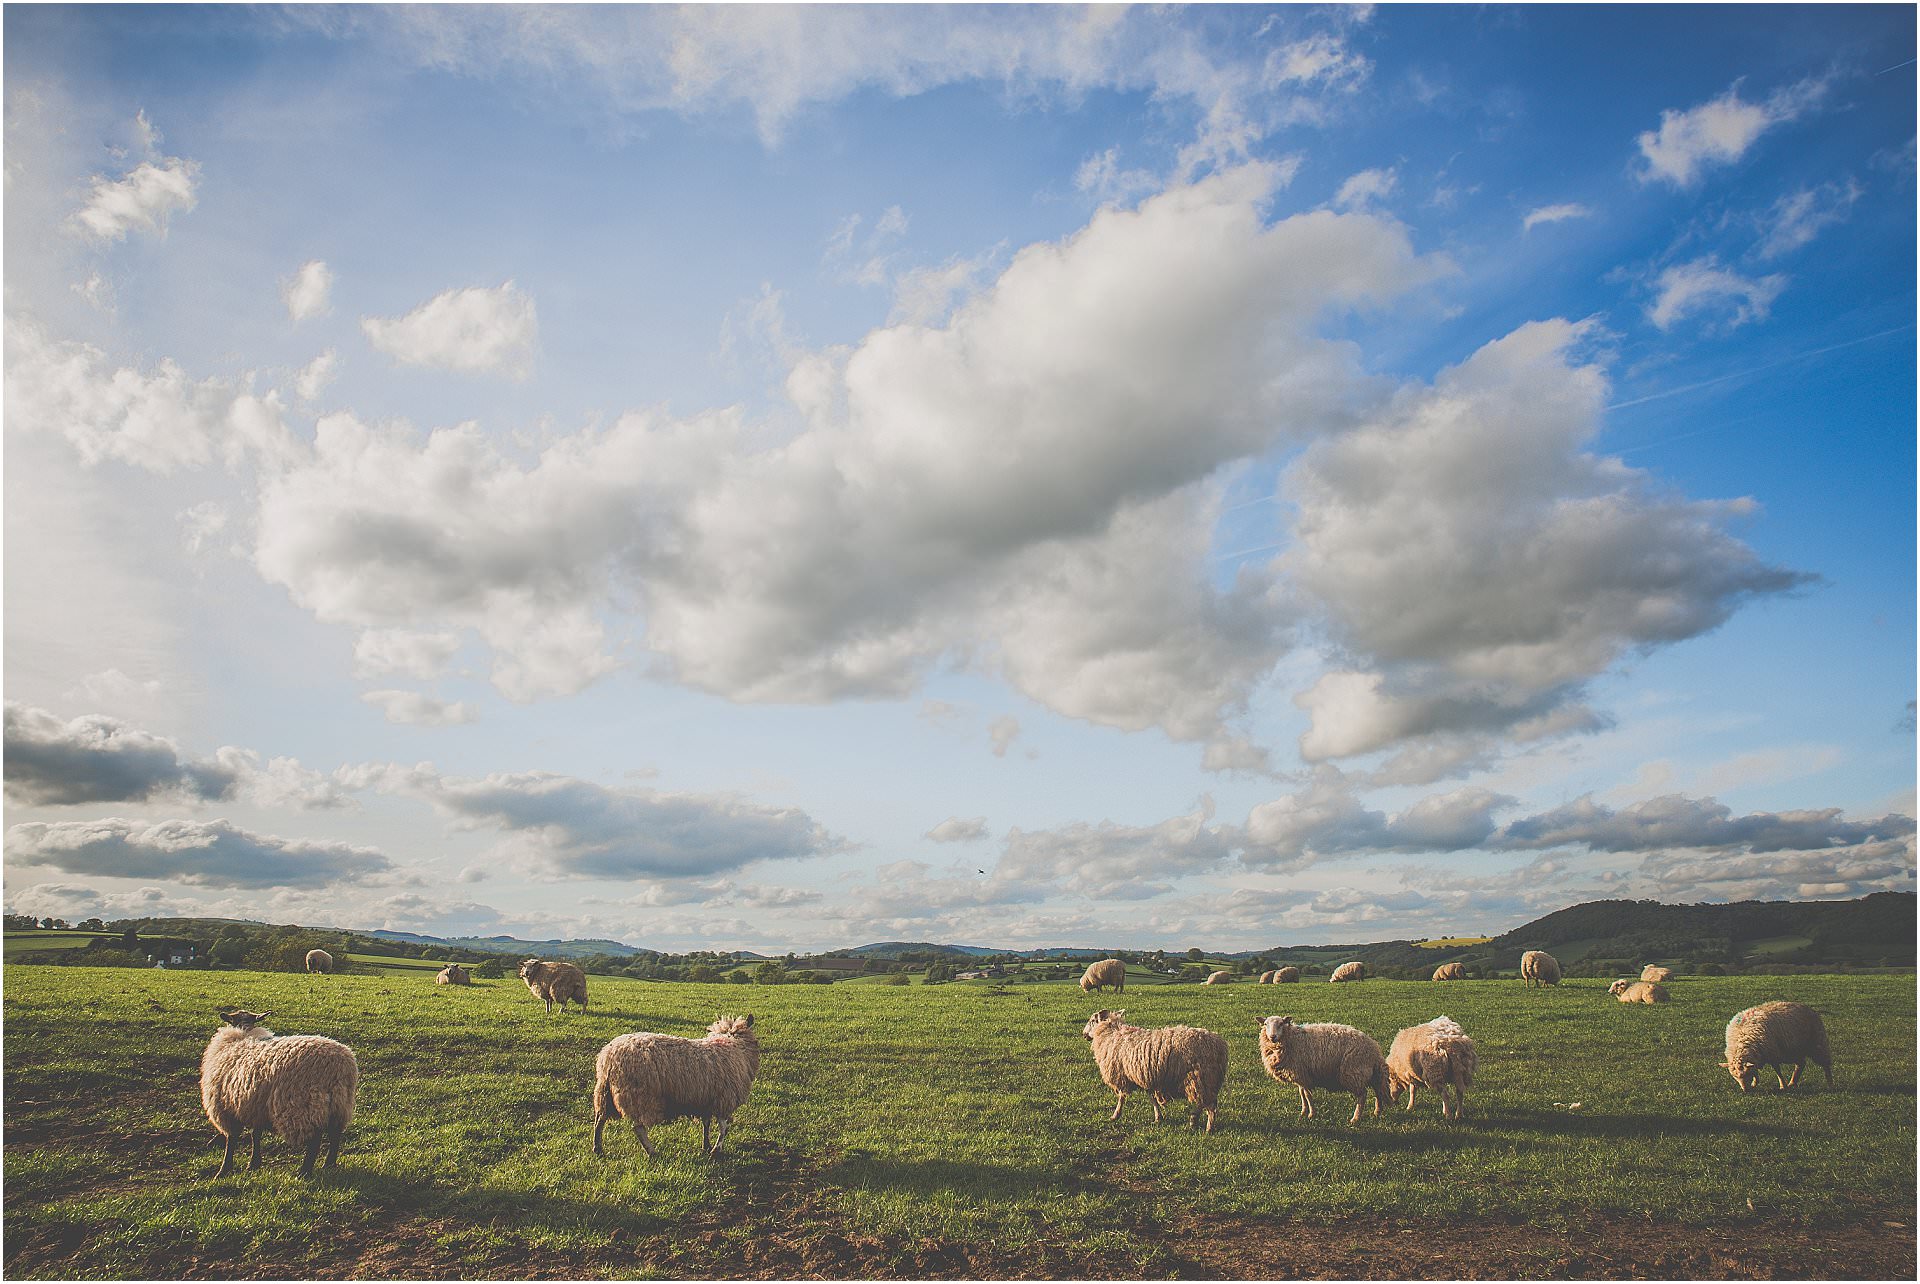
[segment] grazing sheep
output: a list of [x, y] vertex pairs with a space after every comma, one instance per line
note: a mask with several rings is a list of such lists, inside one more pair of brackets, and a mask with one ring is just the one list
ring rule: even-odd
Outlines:
[[[710, 1157], [717, 1156], [730, 1125], [731, 1116], [747, 1098], [759, 1066], [760, 1049], [750, 1013], [745, 1017], [720, 1017], [711, 1024], [705, 1038], [698, 1040], [647, 1032], [624, 1034], [607, 1043], [596, 1057], [593, 1154], [602, 1155], [602, 1128], [609, 1119], [626, 1118], [650, 1159], [658, 1155], [646, 1132], [650, 1127], [682, 1118], [699, 1117], [703, 1124], [703, 1151]], [[711, 1125], [719, 1120], [717, 1139]]]
[[1162, 1120], [1162, 1109], [1177, 1094], [1183, 1095], [1191, 1108], [1189, 1127], [1197, 1127], [1204, 1112], [1206, 1132], [1212, 1132], [1229, 1059], [1225, 1038], [1207, 1030], [1181, 1025], [1148, 1030], [1123, 1023], [1124, 1010], [1095, 1012], [1083, 1028], [1083, 1035], [1089, 1040], [1102, 1079], [1119, 1097], [1111, 1119], [1118, 1119], [1129, 1091], [1145, 1091], [1152, 1096], [1155, 1124]]
[[239, 1010], [218, 1013], [226, 1024], [214, 1033], [203, 1055], [201, 1071], [202, 1104], [211, 1123], [226, 1141], [217, 1177], [228, 1175], [242, 1134], [253, 1131], [249, 1172], [261, 1166], [261, 1134], [275, 1131], [293, 1145], [307, 1148], [300, 1176], [310, 1177], [323, 1139], [327, 1144], [326, 1167], [335, 1166], [344, 1129], [353, 1117], [358, 1078], [357, 1062], [351, 1049], [334, 1039], [311, 1035], [277, 1036], [262, 1024], [269, 1014]]
[[1370, 1086], [1375, 1094], [1374, 1113], [1377, 1117], [1390, 1093], [1387, 1068], [1378, 1044], [1354, 1027], [1333, 1023], [1295, 1024], [1290, 1016], [1269, 1016], [1260, 1022], [1259, 1050], [1263, 1065], [1274, 1080], [1293, 1083], [1299, 1091], [1302, 1117], [1312, 1118], [1315, 1113], [1309, 1093], [1310, 1088], [1338, 1088], [1354, 1093], [1357, 1103], [1350, 1123], [1358, 1123]]
[[[1474, 1043], [1455, 1022], [1443, 1015], [1425, 1024], [1398, 1031], [1385, 1058], [1390, 1090], [1395, 1096], [1403, 1087], [1407, 1093], [1406, 1110], [1412, 1111], [1418, 1086], [1427, 1086], [1439, 1093], [1444, 1117], [1464, 1118], [1464, 1093], [1471, 1085], [1478, 1062]], [[1453, 1091], [1453, 1103], [1450, 1110], [1447, 1093], [1449, 1085]]]
[[568, 963], [527, 959], [521, 967], [518, 974], [533, 994], [544, 1001], [546, 1011], [550, 1014], [555, 1003], [560, 1003], [563, 1013], [568, 1000], [578, 1001], [584, 1012], [587, 1006], [586, 976], [578, 966]]
[[305, 971], [310, 974], [328, 974], [333, 971], [334, 961], [330, 953], [321, 949], [312, 949], [305, 955]]
[[1275, 971], [1272, 982], [1276, 984], [1291, 983], [1298, 983], [1300, 979], [1300, 971], [1298, 967], [1292, 966], [1283, 966]]
[[[1823, 1020], [1816, 1010], [1798, 1002], [1772, 1001], [1743, 1010], [1731, 1019], [1726, 1029], [1724, 1067], [1728, 1069], [1745, 1093], [1756, 1084], [1760, 1066], [1773, 1068], [1781, 1091], [1796, 1085], [1806, 1062], [1810, 1060], [1824, 1069], [1828, 1086], [1833, 1084], [1832, 1059]], [[1781, 1066], [1793, 1064], [1791, 1077], [1781, 1077]]]
[[1459, 962], [1451, 962], [1440, 965], [1435, 970], [1430, 978], [1434, 981], [1443, 981], [1462, 980], [1466, 979], [1466, 972], [1463, 964]]
[[463, 986], [471, 984], [470, 976], [464, 968], [457, 963], [450, 963], [436, 975], [436, 984], [447, 985], [459, 985]]
[[1561, 978], [1560, 964], [1552, 955], [1540, 950], [1529, 950], [1524, 953], [1520, 961], [1520, 975], [1530, 989], [1535, 986], [1557, 986]]
[[1227, 984], [1231, 979], [1230, 973], [1226, 971], [1214, 971], [1204, 980], [1205, 985]]
[[1672, 969], [1652, 964], [1648, 964], [1644, 967], [1640, 976], [1640, 981], [1652, 983], [1663, 983], [1671, 980], [1674, 974]]
[[1656, 1004], [1670, 1002], [1670, 994], [1661, 984], [1642, 981], [1630, 981], [1623, 979], [1614, 982], [1609, 988], [1609, 993], [1614, 995], [1621, 1003], [1636, 1004]]
[[1339, 983], [1363, 981], [1366, 977], [1366, 968], [1363, 962], [1353, 961], [1339, 965], [1330, 976], [1330, 983]]
[[1271, 984], [1275, 973], [1270, 970], [1261, 974], [1258, 980], [1259, 984]]
[[1109, 958], [1095, 962], [1086, 969], [1080, 982], [1083, 992], [1092, 992], [1110, 985], [1120, 992], [1124, 992], [1125, 978], [1125, 965], [1121, 960]]

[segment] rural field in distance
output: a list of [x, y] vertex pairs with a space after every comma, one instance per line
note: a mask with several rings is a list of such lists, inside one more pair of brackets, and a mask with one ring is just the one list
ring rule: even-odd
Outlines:
[[[5, 981], [5, 1273], [13, 1278], [432, 1277], [1697, 1277], [1911, 1278], [1915, 1266], [1915, 979], [1910, 975], [1680, 978], [1667, 1007], [1621, 1006], [1593, 979], [1530, 992], [1517, 981], [1139, 987], [1120, 997], [1083, 995], [1072, 983], [919, 987], [669, 985], [594, 977], [590, 1013], [547, 1016], [515, 978], [436, 988], [427, 973], [331, 976], [145, 971], [8, 964]], [[220, 1149], [197, 1099], [197, 1059], [226, 1005], [271, 1011], [277, 1033], [327, 1033], [353, 1046], [362, 1072], [358, 1109], [337, 1168], [303, 1184], [285, 1141], [267, 1138], [264, 1171], [212, 1181]], [[1255, 1022], [1270, 1013], [1350, 1023], [1386, 1044], [1397, 1029], [1447, 1013], [1478, 1041], [1481, 1065], [1464, 1124], [1444, 1123], [1434, 1100], [1347, 1126], [1350, 1098], [1320, 1093], [1316, 1120], [1297, 1119], [1297, 1095], [1259, 1070]], [[765, 1061], [719, 1160], [700, 1159], [697, 1122], [655, 1129], [661, 1162], [649, 1164], [624, 1125], [609, 1125], [605, 1158], [590, 1154], [593, 1055], [607, 1039], [635, 1028], [696, 1036], [717, 1013], [754, 1012]], [[1224, 1033], [1233, 1055], [1214, 1135], [1189, 1133], [1181, 1107], [1160, 1127], [1138, 1094], [1116, 1124], [1080, 1027], [1103, 1005], [1144, 1026], [1185, 1021]], [[1815, 1067], [1794, 1091], [1741, 1093], [1717, 1063], [1728, 1017], [1772, 997], [1805, 1001], [1825, 1013], [1838, 1081], [1829, 1089]]]

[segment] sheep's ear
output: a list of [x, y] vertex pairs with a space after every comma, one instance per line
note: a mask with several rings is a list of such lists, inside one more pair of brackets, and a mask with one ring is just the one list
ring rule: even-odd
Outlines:
[[745, 1026], [750, 1029], [754, 1023], [754, 1016], [752, 1013], [748, 1013], [745, 1019]]

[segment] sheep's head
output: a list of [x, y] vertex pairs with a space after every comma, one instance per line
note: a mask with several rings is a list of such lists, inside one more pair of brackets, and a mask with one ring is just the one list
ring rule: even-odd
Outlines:
[[222, 1011], [218, 1014], [226, 1024], [245, 1030], [261, 1024], [270, 1016], [270, 1012], [255, 1013], [237, 1009], [232, 1011]]
[[1291, 1015], [1266, 1017], [1258, 1023], [1262, 1034], [1268, 1042], [1276, 1046], [1284, 1047], [1291, 1032], [1295, 1027], [1295, 1023]]
[[753, 1016], [750, 1012], [744, 1018], [735, 1016], [720, 1016], [708, 1026], [708, 1032], [710, 1036], [737, 1037], [750, 1033], [754, 1020]]
[[1090, 1041], [1094, 1038], [1097, 1030], [1108, 1025], [1118, 1025], [1124, 1015], [1124, 1010], [1102, 1010], [1092, 1015], [1083, 1028], [1083, 1036]]
[[518, 974], [521, 979], [525, 980], [538, 975], [545, 965], [539, 959], [526, 959], [521, 966]]
[[1617, 996], [1624, 992], [1628, 987], [1630, 983], [1627, 979], [1620, 979], [1611, 984], [1609, 988], [1609, 993], [1613, 995]]

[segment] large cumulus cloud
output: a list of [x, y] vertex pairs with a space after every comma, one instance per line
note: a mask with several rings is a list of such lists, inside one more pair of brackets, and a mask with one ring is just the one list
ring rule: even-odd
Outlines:
[[195, 886], [233, 888], [315, 888], [387, 875], [393, 864], [377, 850], [336, 842], [302, 840], [255, 833], [221, 820], [205, 822], [170, 820], [155, 822], [121, 818], [15, 825], [7, 831], [6, 858], [15, 864], [51, 867], [70, 874], [151, 880], [169, 880]]

